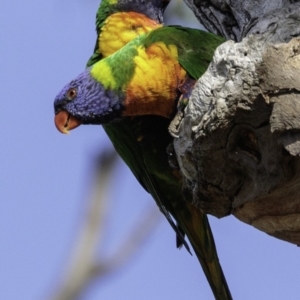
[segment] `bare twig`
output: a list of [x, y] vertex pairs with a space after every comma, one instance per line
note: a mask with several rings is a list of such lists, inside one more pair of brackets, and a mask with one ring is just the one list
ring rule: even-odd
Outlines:
[[134, 255], [141, 247], [149, 237], [155, 226], [162, 220], [162, 216], [159, 211], [156, 207], [146, 211], [135, 224], [131, 231], [123, 241], [118, 250], [110, 259], [106, 260], [106, 262], [100, 262], [96, 265], [94, 265], [94, 276], [108, 275], [114, 272], [124, 266]]
[[94, 182], [94, 186], [87, 214], [77, 240], [65, 277], [56, 292], [50, 299], [53, 300], [71, 300], [78, 299], [90, 282], [95, 279], [105, 277], [120, 269], [140, 248], [158, 223], [160, 216], [159, 212], [157, 208], [148, 210], [135, 225], [133, 229], [123, 242], [114, 255], [104, 262], [97, 256], [97, 247], [101, 242], [104, 229], [104, 220], [107, 213], [106, 205], [108, 201], [109, 185], [115, 161], [117, 156], [115, 152], [106, 152], [101, 154], [98, 160]]

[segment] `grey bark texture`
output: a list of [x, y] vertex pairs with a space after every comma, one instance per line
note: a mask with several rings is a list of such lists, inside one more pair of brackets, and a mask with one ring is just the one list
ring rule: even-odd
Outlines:
[[199, 79], [192, 94], [179, 130], [179, 138], [174, 141], [175, 149], [184, 178], [184, 189], [192, 191], [194, 204], [206, 213], [221, 217], [232, 214], [241, 220], [273, 236], [300, 246], [300, 64], [300, 1], [266, 1], [215, 0], [209, 1], [185, 0], [208, 30], [230, 39], [217, 49], [213, 60], [205, 74]]

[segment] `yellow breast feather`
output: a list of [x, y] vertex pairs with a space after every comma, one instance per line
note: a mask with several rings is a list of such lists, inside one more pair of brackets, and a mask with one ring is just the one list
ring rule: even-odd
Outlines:
[[180, 65], [178, 61], [178, 55], [176, 46], [172, 45], [167, 45], [162, 42], [158, 42], [151, 45], [146, 49], [141, 46], [137, 48], [138, 55], [134, 56], [135, 69], [134, 74], [126, 89], [125, 110], [123, 115], [148, 115], [154, 114], [166, 117], [170, 117], [174, 111], [175, 101], [178, 95], [178, 87], [182, 81], [183, 82], [186, 77], [186, 72]]
[[138, 36], [142, 34], [146, 33], [162, 26], [162, 25], [150, 19], [144, 15], [139, 13], [133, 12], [120, 12], [114, 14], [107, 18], [103, 26], [102, 31], [99, 37], [98, 43], [100, 51], [104, 58], [112, 54], [120, 49], [129, 42]]

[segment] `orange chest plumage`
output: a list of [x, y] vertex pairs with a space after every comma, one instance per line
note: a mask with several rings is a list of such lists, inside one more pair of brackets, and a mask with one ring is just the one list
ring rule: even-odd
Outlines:
[[179, 88], [185, 81], [187, 77], [187, 73], [181, 66], [178, 61], [178, 57], [177, 48], [172, 45], [167, 45], [162, 42], [158, 42], [151, 45], [146, 49], [142, 47], [137, 48], [138, 55], [134, 57], [135, 72], [126, 89], [125, 108], [123, 115], [127, 116], [140, 115], [158, 115], [169, 118], [174, 112], [179, 94]]
[[162, 25], [150, 19], [144, 15], [139, 13], [133, 12], [120, 12], [114, 14], [107, 18], [102, 28], [101, 32], [99, 36], [98, 44], [100, 52], [104, 58], [114, 53], [120, 49], [133, 39], [140, 35], [161, 27]]

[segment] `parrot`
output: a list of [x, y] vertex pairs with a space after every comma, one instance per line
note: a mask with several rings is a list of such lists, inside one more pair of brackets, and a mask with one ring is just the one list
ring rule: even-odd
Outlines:
[[170, 1], [170, 0], [106, 0], [102, 0], [98, 9], [96, 16], [96, 27], [97, 37], [96, 44], [94, 48], [94, 53], [88, 61], [87, 66], [90, 66], [101, 59], [110, 55], [120, 49], [136, 37], [140, 35], [158, 28], [162, 27], [163, 13]]
[[[96, 25], [97, 39], [93, 54], [87, 62], [87, 68], [99, 60], [112, 54], [121, 48], [136, 37], [144, 33], [149, 32], [155, 29], [162, 27], [163, 13], [170, 1], [171, 0], [154, 0], [150, 1], [138, 0], [101, 0], [96, 16]], [[178, 225], [178, 229], [174, 231], [181, 231], [177, 235], [177, 247], [180, 248], [183, 244], [190, 253], [189, 248], [183, 238], [184, 233]], [[109, 129], [104, 125], [104, 130], [109, 131]]]
[[173, 218], [177, 221], [181, 229], [188, 237], [205, 273], [216, 299], [232, 299], [231, 295], [221, 268], [207, 216], [189, 202], [184, 199], [181, 190], [181, 178], [179, 172], [173, 169], [169, 165], [166, 149], [173, 139], [168, 131], [168, 126], [176, 108], [176, 102], [183, 96], [188, 95], [194, 83], [205, 71], [213, 57], [214, 51], [225, 39], [206, 32], [177, 26], [169, 26], [156, 29], [146, 34], [140, 35], [116, 52], [92, 64], [82, 73], [63, 88], [54, 101], [55, 113], [55, 123], [58, 130], [64, 134], [82, 124], [101, 124], [105, 130], [118, 152], [140, 183], [153, 197], [159, 207], [179, 236], [183, 234], [174, 226]]

